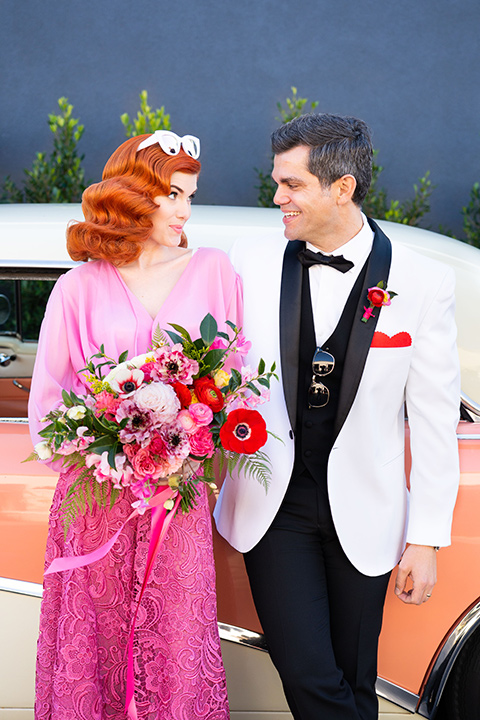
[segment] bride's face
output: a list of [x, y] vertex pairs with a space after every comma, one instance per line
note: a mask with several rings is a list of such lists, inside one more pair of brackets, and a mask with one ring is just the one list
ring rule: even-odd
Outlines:
[[191, 213], [191, 203], [197, 189], [197, 175], [180, 172], [174, 172], [171, 178], [169, 196], [156, 196], [153, 200], [159, 206], [151, 217], [153, 224], [153, 229], [150, 239], [159, 244], [170, 247], [177, 247], [181, 240], [183, 228]]

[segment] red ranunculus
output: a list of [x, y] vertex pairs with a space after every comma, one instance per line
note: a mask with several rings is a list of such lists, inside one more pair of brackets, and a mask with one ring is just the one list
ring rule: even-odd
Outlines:
[[191, 392], [188, 387], [184, 384], [178, 381], [171, 384], [176, 393], [179, 400], [182, 408], [186, 408], [190, 405], [192, 400], [192, 396]]
[[227, 450], [239, 453], [253, 454], [266, 443], [268, 436], [264, 419], [258, 411], [249, 409], [237, 409], [230, 412], [225, 423], [220, 430], [220, 439], [223, 447]]
[[195, 394], [199, 402], [203, 403], [209, 407], [210, 407], [213, 412], [218, 412], [224, 407], [224, 398], [220, 389], [216, 387], [214, 381], [210, 378], [206, 376], [193, 381], [193, 385]]
[[369, 289], [367, 297], [370, 302], [376, 307], [380, 307], [384, 304], [385, 300], [385, 293], [383, 289], [376, 287]]

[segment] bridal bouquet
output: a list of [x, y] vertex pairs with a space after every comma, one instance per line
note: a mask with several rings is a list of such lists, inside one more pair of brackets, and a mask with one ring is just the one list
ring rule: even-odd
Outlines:
[[220, 473], [226, 464], [230, 472], [237, 465], [268, 488], [270, 473], [269, 459], [260, 449], [267, 441], [266, 423], [255, 407], [269, 398], [270, 379], [275, 376], [275, 363], [268, 372], [262, 359], [255, 371], [250, 368], [225, 370], [225, 363], [232, 354], [246, 352], [249, 345], [236, 326], [228, 321], [231, 335], [219, 331], [215, 319], [207, 314], [200, 326], [200, 338], [194, 340], [183, 327], [171, 323], [172, 331], [155, 331], [152, 350], [129, 360], [124, 352], [117, 361], [106, 356], [102, 345], [100, 352], [88, 359], [83, 370], [89, 389], [85, 396], [63, 390], [63, 405], [48, 413], [45, 420], [49, 424], [39, 433], [44, 440], [36, 445], [31, 459], [62, 459], [64, 466], [76, 466], [81, 470], [68, 492], [63, 504], [66, 528], [75, 517], [94, 502], [102, 506], [113, 505], [121, 490], [128, 487], [135, 498], [132, 506], [143, 513], [161, 486], [169, 486], [172, 490], [164, 504], [167, 511], [174, 507], [174, 498], [180, 495], [180, 506], [185, 513], [195, 505], [199, 481], [214, 487], [214, 460]]

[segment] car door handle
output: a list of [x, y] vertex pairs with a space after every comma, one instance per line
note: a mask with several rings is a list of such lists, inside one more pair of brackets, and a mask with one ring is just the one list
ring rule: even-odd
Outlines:
[[13, 361], [17, 358], [16, 354], [7, 355], [6, 353], [1, 352], [0, 355], [0, 366], [5, 367], [6, 367]]

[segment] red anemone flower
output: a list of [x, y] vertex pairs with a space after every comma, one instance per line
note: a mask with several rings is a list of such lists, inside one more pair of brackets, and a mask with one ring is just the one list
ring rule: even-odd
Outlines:
[[239, 453], [253, 454], [266, 443], [268, 436], [264, 419], [258, 411], [249, 409], [238, 409], [230, 412], [225, 423], [220, 430], [220, 439], [223, 447], [227, 450]]

